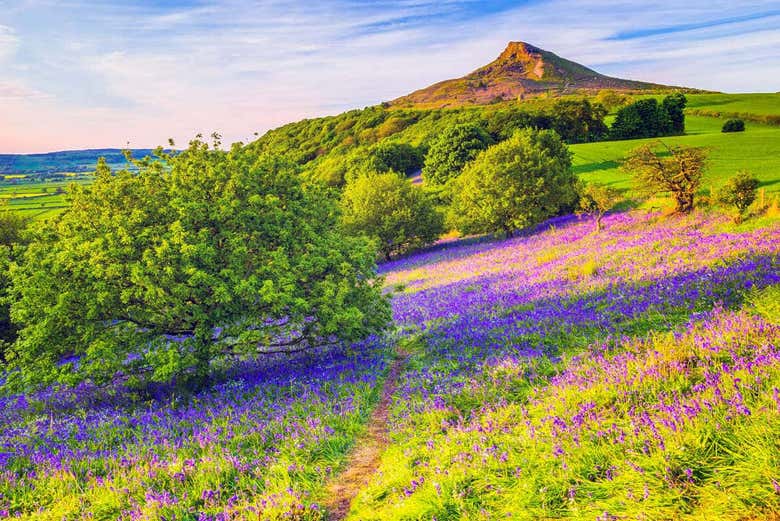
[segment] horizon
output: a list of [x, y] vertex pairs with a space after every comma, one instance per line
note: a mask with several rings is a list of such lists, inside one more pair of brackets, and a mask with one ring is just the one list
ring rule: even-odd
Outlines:
[[669, 2], [650, 8], [633, 1], [617, 7], [594, 0], [577, 2], [576, 9], [563, 2], [454, 1], [441, 3], [424, 0], [364, 3], [347, 0], [330, 0], [311, 7], [297, 0], [252, 5], [242, 0], [110, 2], [75, 0], [62, 4], [46, 0], [0, 1], [0, 65], [7, 71], [0, 83], [0, 110], [5, 117], [0, 130], [0, 154], [44, 153], [89, 149], [155, 148], [173, 137], [180, 148], [198, 133], [221, 132], [226, 143], [253, 140], [255, 135], [289, 122], [375, 105], [443, 80], [464, 75], [496, 58], [509, 41], [524, 41], [610, 76], [724, 92], [778, 92], [780, 85], [776, 72], [780, 66], [780, 12], [771, 1], [736, 6], [724, 1], [692, 3], [682, 7]]

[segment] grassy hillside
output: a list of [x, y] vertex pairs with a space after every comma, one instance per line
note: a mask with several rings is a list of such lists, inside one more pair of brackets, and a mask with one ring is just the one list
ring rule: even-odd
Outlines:
[[[731, 176], [741, 170], [748, 171], [760, 180], [767, 193], [780, 193], [780, 127], [748, 122], [744, 133], [720, 133], [724, 119], [698, 116], [686, 116], [686, 136], [662, 138], [663, 143], [672, 145], [708, 147], [710, 160], [704, 182], [705, 191], [719, 187]], [[644, 143], [657, 141], [657, 139], [643, 140], [613, 141], [572, 145], [575, 171], [586, 181], [609, 184], [633, 194], [633, 182], [619, 167], [620, 162], [630, 150]]]
[[[399, 333], [395, 339], [410, 356], [389, 403], [389, 443], [379, 455], [379, 472], [364, 474], [349, 520], [439, 519], [606, 519], [646, 517], [656, 519], [758, 519], [780, 514], [778, 424], [780, 373], [780, 330], [752, 307], [755, 291], [779, 283], [780, 226], [740, 232], [725, 218], [701, 215], [670, 219], [636, 212], [608, 216], [604, 233], [595, 235], [590, 219], [559, 218], [513, 240], [450, 243], [382, 266]], [[85, 386], [69, 391], [0, 398], [0, 516], [45, 519], [327, 520], [328, 484], [343, 469], [349, 449], [361, 445], [371, 409], [376, 406], [393, 355], [384, 343], [373, 339], [350, 350], [308, 353], [241, 364], [209, 388], [189, 397], [158, 388], [141, 398], [118, 384], [107, 390]]]
[[689, 109], [696, 111], [710, 111], [714, 113], [729, 114], [738, 113], [760, 115], [771, 115], [780, 116], [780, 93], [754, 93], [752, 94], [693, 94], [689, 96]]
[[370, 483], [355, 500], [349, 520], [446, 519], [735, 519], [772, 517], [780, 511], [778, 424], [780, 370], [780, 329], [753, 315], [746, 300], [756, 288], [778, 283], [780, 227], [735, 235], [724, 219], [701, 216], [667, 219], [638, 212], [610, 216], [605, 233], [593, 234], [593, 222], [566, 218], [551, 222], [522, 238], [500, 242], [454, 245], [384, 265], [388, 284], [402, 289], [394, 298], [395, 321], [415, 339], [408, 369], [395, 396], [391, 416], [392, 443]]

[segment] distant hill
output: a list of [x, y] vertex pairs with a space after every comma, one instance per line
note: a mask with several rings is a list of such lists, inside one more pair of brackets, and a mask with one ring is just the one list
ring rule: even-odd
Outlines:
[[[122, 149], [90, 149], [88, 150], [64, 151], [36, 154], [0, 154], [0, 175], [22, 174], [26, 175], [41, 174], [53, 174], [67, 172], [88, 172], [93, 171], [99, 157], [104, 157], [109, 165], [113, 168], [121, 168], [127, 165]], [[132, 149], [133, 156], [139, 158], [151, 154], [152, 149]]]
[[483, 104], [528, 97], [536, 97], [551, 91], [557, 94], [590, 94], [602, 89], [612, 89], [622, 91], [660, 91], [680, 88], [606, 76], [577, 63], [560, 57], [553, 53], [524, 42], [511, 42], [496, 60], [461, 78], [445, 80], [392, 101], [394, 106], [419, 106], [434, 107], [455, 106], [467, 104]]

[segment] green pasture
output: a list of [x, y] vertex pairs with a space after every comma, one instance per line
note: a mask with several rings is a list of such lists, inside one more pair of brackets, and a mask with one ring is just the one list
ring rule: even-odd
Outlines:
[[[746, 131], [742, 133], [721, 133], [721, 127], [725, 119], [699, 116], [686, 116], [686, 136], [659, 138], [666, 145], [697, 146], [709, 148], [709, 162], [704, 181], [704, 189], [716, 189], [723, 185], [729, 177], [742, 170], [749, 172], [759, 179], [767, 194], [780, 192], [780, 127], [746, 122]], [[659, 141], [658, 139], [612, 141], [572, 145], [574, 170], [585, 182], [596, 182], [609, 185], [632, 194], [634, 188], [631, 178], [620, 169], [620, 163], [630, 150], [643, 144]], [[780, 110], [780, 96], [776, 97]]]
[[688, 110], [705, 110], [727, 114], [732, 113], [743, 113], [761, 115], [780, 115], [780, 93], [757, 93], [753, 94], [697, 94], [687, 95], [688, 101]]
[[66, 193], [68, 186], [72, 183], [84, 184], [91, 183], [91, 179], [80, 179], [72, 181], [41, 182], [31, 183], [18, 183], [0, 182], [0, 204], [33, 219], [39, 219], [53, 215], [65, 208], [66, 204]]

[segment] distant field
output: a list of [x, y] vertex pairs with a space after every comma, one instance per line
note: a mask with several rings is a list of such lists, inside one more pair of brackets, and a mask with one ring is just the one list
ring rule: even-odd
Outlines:
[[[704, 182], [705, 189], [719, 187], [731, 176], [741, 170], [748, 171], [760, 180], [767, 193], [780, 193], [780, 127], [747, 122], [745, 132], [726, 134], [720, 132], [724, 119], [689, 115], [686, 119], [687, 135], [674, 137], [662, 138], [663, 142], [670, 145], [699, 146], [710, 148], [709, 163]], [[632, 179], [619, 169], [620, 162], [632, 148], [658, 139], [648, 139], [577, 144], [570, 147], [574, 153], [574, 170], [587, 182], [601, 182], [631, 192], [633, 187]], [[780, 95], [777, 99], [780, 106]]]
[[699, 94], [687, 95], [688, 99], [688, 108], [692, 110], [702, 110], [715, 111], [725, 113], [748, 113], [760, 115], [780, 115], [780, 93], [759, 93], [757, 94]]
[[6, 182], [0, 183], [0, 200], [13, 210], [33, 219], [39, 219], [53, 215], [64, 209], [66, 204], [64, 192], [71, 183], [87, 184], [92, 181], [88, 179], [80, 179], [75, 181], [65, 181], [11, 184]]
[[[36, 154], [0, 154], [0, 173], [7, 177], [22, 174], [57, 174], [61, 172], [89, 172], [93, 170], [99, 157], [103, 157], [112, 168], [122, 169], [128, 166], [124, 153], [121, 149], [93, 149], [87, 150], [64, 151]], [[152, 153], [151, 149], [137, 149], [132, 151], [132, 155], [137, 158], [144, 157]]]

